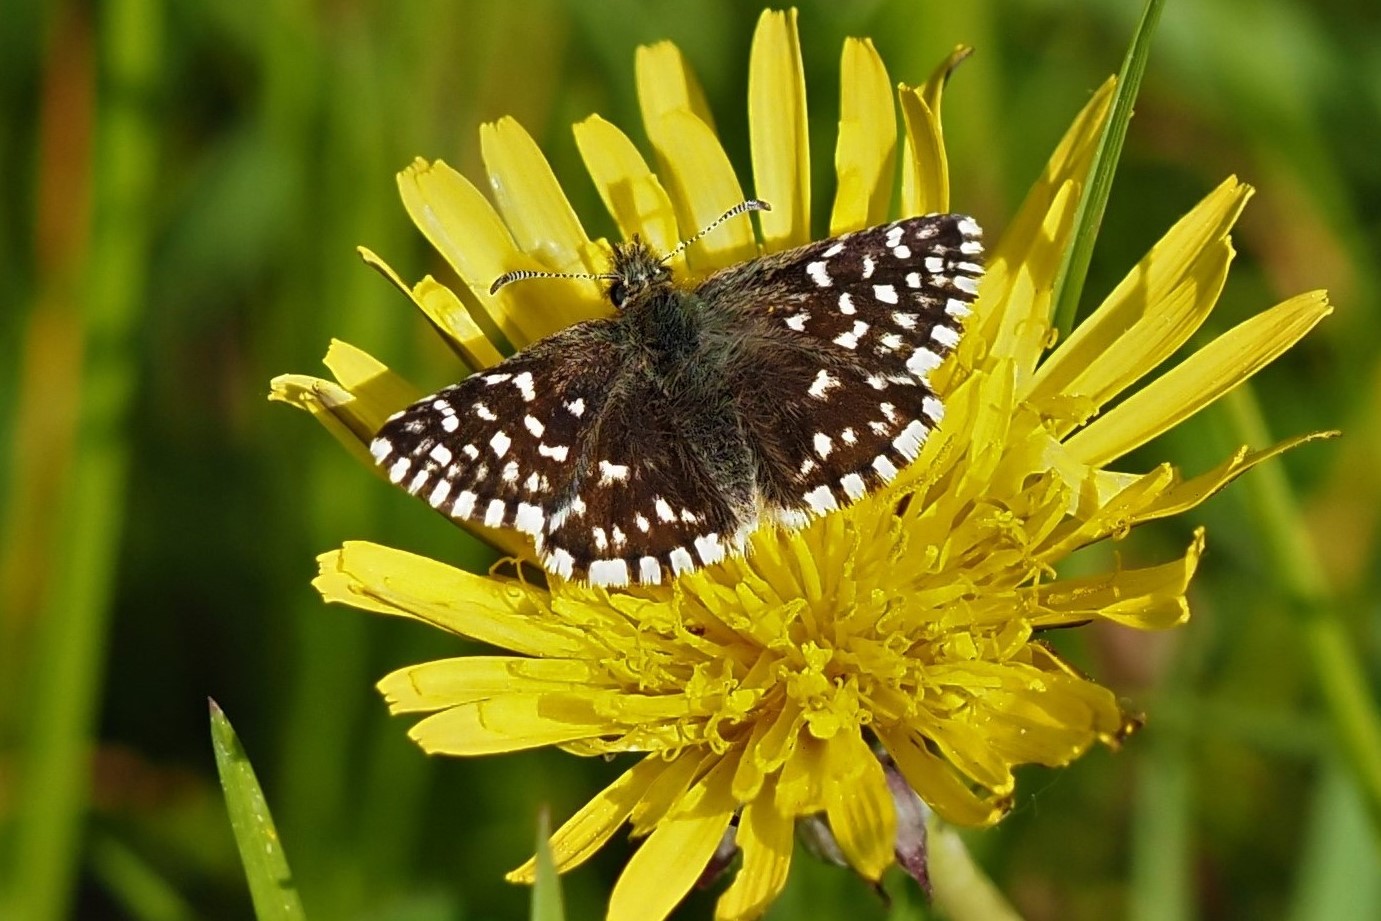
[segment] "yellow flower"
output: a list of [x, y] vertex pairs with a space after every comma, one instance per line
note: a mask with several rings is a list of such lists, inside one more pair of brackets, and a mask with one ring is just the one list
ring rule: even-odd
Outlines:
[[[898, 820], [874, 743], [882, 745], [907, 783], [946, 821], [975, 826], [996, 822], [1010, 805], [1016, 764], [1066, 765], [1096, 741], [1114, 744], [1131, 724], [1110, 691], [1074, 671], [1038, 639], [1041, 630], [1106, 619], [1144, 630], [1173, 626], [1188, 617], [1185, 591], [1204, 545], [1199, 532], [1181, 559], [1152, 567], [1061, 579], [1054, 567], [1073, 550], [1195, 506], [1239, 474], [1304, 439], [1251, 454], [1244, 448], [1207, 473], [1185, 479], [1168, 463], [1140, 473], [1115, 470], [1117, 460], [1223, 395], [1294, 343], [1331, 310], [1321, 292], [1297, 296], [1240, 324], [1140, 389], [1133, 386], [1188, 341], [1213, 308], [1233, 254], [1228, 234], [1251, 189], [1229, 178], [1177, 223], [1067, 340], [1049, 352], [1051, 292], [1111, 95], [1111, 81], [1085, 105], [995, 248], [959, 353], [936, 375], [948, 412], [918, 459], [888, 488], [796, 532], [765, 529], [751, 539], [749, 553], [656, 587], [615, 592], [551, 578], [549, 587], [467, 572], [383, 546], [353, 542], [322, 556], [316, 585], [326, 600], [419, 620], [508, 651], [406, 667], [379, 682], [393, 712], [428, 714], [409, 733], [428, 752], [473, 756], [554, 744], [581, 756], [637, 752], [645, 755], [557, 831], [551, 842], [559, 869], [582, 863], [627, 822], [644, 841], [613, 888], [610, 919], [661, 919], [685, 896], [734, 823], [743, 866], [718, 903], [717, 918], [757, 917], [784, 886], [797, 818], [824, 815], [846, 860], [872, 880], [893, 863]], [[607, 243], [589, 239], [536, 145], [514, 120], [484, 126], [481, 145], [495, 205], [446, 164], [417, 161], [399, 179], [410, 216], [468, 286], [457, 293], [429, 278], [409, 287], [366, 250], [365, 256], [417, 303], [473, 371], [501, 360], [483, 329], [496, 327], [515, 348], [609, 308], [598, 285], [581, 279], [510, 285], [491, 295], [491, 280], [515, 268], [598, 273], [607, 268]], [[671, 44], [638, 50], [638, 91], [656, 173], [622, 132], [596, 115], [574, 127], [581, 155], [619, 229], [664, 251], [746, 196], [719, 142], [697, 82]], [[923, 87], [894, 90], [870, 42], [846, 42], [831, 235], [886, 221], [900, 152], [902, 215], [951, 209], [939, 114], [943, 85], [958, 52]], [[734, 221], [690, 247], [674, 266], [684, 279], [810, 240], [806, 100], [794, 13], [764, 13], [752, 47], [749, 94], [754, 196], [771, 202], [758, 244], [747, 221]], [[289, 375], [274, 381], [273, 396], [310, 410], [359, 457], [382, 419], [421, 394], [356, 348], [334, 342], [326, 360], [338, 382]], [[527, 540], [506, 531], [487, 535], [516, 557], [532, 558]], [[906, 130], [895, 135], [897, 100]], [[531, 862], [511, 877], [530, 880]]]

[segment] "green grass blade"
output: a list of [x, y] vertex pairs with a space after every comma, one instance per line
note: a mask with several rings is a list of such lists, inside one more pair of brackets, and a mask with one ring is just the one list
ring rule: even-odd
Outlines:
[[111, 599], [125, 523], [130, 451], [128, 424], [140, 367], [139, 335], [149, 301], [148, 262], [153, 232], [151, 203], [158, 184], [160, 137], [154, 109], [147, 104], [163, 70], [163, 4], [157, 0], [115, 0], [98, 6], [96, 126], [93, 162], [89, 252], [80, 268], [82, 360], [76, 439], [53, 515], [55, 536], [43, 576], [43, 596], [31, 616], [35, 628], [33, 661], [26, 663], [29, 679], [23, 690], [27, 718], [17, 758], [18, 790], [10, 794], [14, 822], [5, 842], [14, 858], [0, 868], [0, 917], [52, 921], [69, 916], [83, 848], [94, 736], [104, 670]]
[[1090, 177], [1083, 187], [1075, 218], [1073, 241], [1065, 256], [1057, 279], [1053, 300], [1053, 325], [1062, 341], [1069, 335], [1074, 325], [1094, 246], [1097, 238], [1137, 96], [1149, 55], [1151, 40], [1165, 0], [1148, 0], [1121, 69], [1110, 113], [1090, 168]]
[[539, 816], [536, 855], [536, 875], [532, 893], [530, 917], [532, 921], [564, 921], [564, 910], [559, 878], [549, 846], [550, 824], [548, 812], [544, 807]]
[[1354, 779], [1337, 758], [1330, 758], [1324, 766], [1312, 797], [1314, 801], [1306, 830], [1291, 909], [1287, 917], [1292, 921], [1323, 921], [1347, 917], [1370, 918], [1381, 917], [1381, 876], [1375, 869], [1381, 861], [1381, 850], [1370, 833], [1363, 801]]
[[136, 921], [192, 921], [198, 914], [170, 882], [162, 876], [138, 853], [124, 842], [111, 835], [102, 835], [94, 838], [90, 847], [90, 864], [95, 875], [128, 916]]
[[305, 916], [286, 858], [269, 810], [253, 769], [229, 721], [215, 702], [210, 701], [211, 731], [217, 766], [233, 831], [249, 885], [258, 921], [302, 921]]
[[1184, 921], [1194, 917], [1192, 872], [1193, 850], [1193, 774], [1184, 737], [1173, 730], [1152, 735], [1142, 756], [1143, 763], [1138, 773], [1132, 829], [1132, 872], [1127, 915], [1132, 921]]
[[[1381, 707], [1375, 699], [1360, 650], [1332, 590], [1297, 499], [1280, 463], [1266, 464], [1243, 479], [1242, 489], [1255, 520], [1256, 530], [1286, 592], [1292, 614], [1341, 751], [1358, 784], [1370, 820], [1374, 840], [1381, 848]], [[1224, 400], [1232, 433], [1241, 443], [1253, 446], [1269, 445], [1271, 437], [1256, 392], [1249, 382], [1229, 393]]]

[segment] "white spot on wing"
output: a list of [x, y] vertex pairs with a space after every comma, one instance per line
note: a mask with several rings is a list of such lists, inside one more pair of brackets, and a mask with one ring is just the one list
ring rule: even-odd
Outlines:
[[451, 513], [453, 517], [460, 518], [469, 518], [473, 512], [478, 498], [476, 494], [468, 490], [462, 490], [454, 504]]
[[839, 386], [839, 381], [835, 378], [825, 369], [821, 369], [817, 374], [815, 379], [808, 391], [809, 395], [817, 399], [824, 399], [828, 391]]
[[661, 580], [661, 565], [656, 557], [644, 556], [639, 560], [639, 579], [644, 584], [659, 584]]
[[390, 481], [396, 484], [401, 482], [411, 466], [411, 462], [409, 458], [401, 457], [389, 468], [389, 477]]
[[505, 516], [506, 508], [506, 504], [503, 500], [497, 499], [493, 499], [489, 504], [485, 511], [484, 524], [488, 527], [497, 527], [501, 525]]
[[832, 450], [832, 439], [824, 433], [815, 433], [813, 441], [813, 445], [816, 452], [822, 459], [827, 458]]
[[437, 482], [429, 495], [427, 501], [433, 508], [439, 508], [445, 501], [449, 494], [451, 488], [451, 484], [448, 480], [442, 479]]
[[807, 273], [817, 286], [822, 287], [828, 287], [832, 285], [832, 280], [828, 273], [825, 261], [815, 261], [807, 264]]
[[822, 485], [803, 496], [808, 505], [815, 511], [822, 514], [837, 509], [839, 504], [828, 486]]
[[977, 295], [978, 291], [978, 283], [977, 279], [967, 276], [960, 275], [953, 277], [952, 281], [954, 286], [961, 291], [973, 295]]
[[923, 377], [931, 371], [940, 366], [942, 359], [938, 354], [926, 348], [918, 348], [908, 360], [906, 365], [907, 370], [919, 377]]
[[527, 430], [535, 437], [540, 438], [543, 434], [545, 430], [545, 426], [537, 419], [531, 415], [524, 416], [524, 424]]
[[841, 479], [840, 483], [846, 494], [853, 499], [857, 499], [862, 497], [866, 490], [865, 482], [859, 474], [855, 473], [850, 473]]
[[892, 443], [894, 449], [909, 460], [914, 460], [919, 452], [921, 445], [925, 439], [927, 432], [925, 427], [919, 420], [912, 420], [899, 436], [895, 438]]
[[541, 456], [550, 457], [560, 463], [565, 461], [569, 450], [568, 446], [562, 445], [551, 446], [544, 444], [539, 444], [538, 451]]
[[628, 479], [629, 469], [628, 465], [620, 465], [601, 460], [599, 464], [601, 475], [601, 483], [605, 485], [615, 482], [623, 482]]
[[785, 322], [788, 327], [799, 332], [804, 332], [807, 323], [810, 317], [809, 312], [801, 312], [787, 318]]
[[578, 418], [582, 416], [585, 410], [585, 404], [583, 398], [576, 399], [565, 404], [568, 411]]
[[669, 554], [669, 559], [674, 573], [678, 575], [682, 573], [692, 571], [695, 567], [695, 562], [689, 551], [684, 547], [678, 547]]
[[519, 503], [514, 521], [514, 527], [518, 530], [531, 535], [535, 535], [541, 532], [545, 519], [545, 515], [540, 507], [527, 503]]
[[472, 407], [473, 412], [482, 419], [486, 421], [494, 421], [498, 418], [485, 404], [476, 402]]
[[882, 477], [885, 481], [890, 481], [897, 475], [897, 469], [893, 463], [885, 456], [880, 455], [873, 460], [872, 466]]
[[925, 397], [923, 400], [922, 413], [937, 424], [943, 420], [944, 414], [944, 407], [940, 400], [934, 397]]
[[844, 315], [852, 315], [856, 313], [856, 308], [854, 304], [850, 293], [844, 291], [839, 298], [838, 305], [840, 313]]
[[660, 496], [655, 499], [655, 507], [656, 513], [659, 519], [665, 522], [671, 522], [675, 520], [675, 515], [670, 505]]
[[887, 284], [874, 285], [874, 294], [878, 301], [888, 304], [898, 304], [898, 295], [894, 286]]
[[535, 390], [533, 386], [533, 378], [530, 372], [524, 371], [513, 378], [512, 382], [520, 391], [524, 401], [529, 402], [535, 398]]
[[946, 314], [952, 317], [961, 319], [970, 315], [971, 311], [970, 305], [961, 299], [951, 298], [946, 301], [945, 310]]
[[511, 440], [504, 431], [500, 430], [494, 434], [490, 441], [490, 445], [496, 456], [502, 459], [511, 444]]
[[439, 464], [443, 466], [449, 464], [453, 458], [452, 451], [445, 445], [439, 443], [433, 447], [429, 453], [430, 457]]
[[948, 348], [953, 348], [959, 343], [959, 334], [954, 330], [948, 327], [942, 326], [935, 326], [931, 332], [931, 338], [935, 341]]
[[566, 579], [570, 579], [574, 571], [574, 559], [569, 552], [561, 548], [556, 548], [546, 558], [549, 570]]
[[384, 438], [375, 438], [370, 446], [370, 452], [376, 461], [381, 461], [390, 454], [392, 450], [392, 446], [390, 441]]
[[695, 539], [694, 543], [698, 554], [706, 565], [713, 564], [725, 558], [726, 551], [715, 532]]

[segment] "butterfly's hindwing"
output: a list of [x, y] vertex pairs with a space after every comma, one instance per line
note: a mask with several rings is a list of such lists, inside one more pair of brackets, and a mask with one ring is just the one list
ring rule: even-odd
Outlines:
[[751, 457], [732, 416], [722, 412], [716, 420], [701, 407], [680, 406], [643, 367], [634, 366], [620, 379], [584, 450], [585, 464], [566, 501], [551, 519], [542, 554], [549, 569], [567, 577], [587, 578], [596, 585], [656, 584], [677, 574], [717, 561], [742, 544], [739, 531], [752, 512]]

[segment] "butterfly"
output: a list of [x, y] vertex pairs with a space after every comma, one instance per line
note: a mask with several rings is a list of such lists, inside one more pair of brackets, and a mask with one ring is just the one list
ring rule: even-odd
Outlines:
[[[952, 213], [913, 217], [769, 254], [721, 270], [693, 286], [678, 283], [666, 261], [729, 218], [769, 205], [744, 201], [669, 255], [658, 254], [636, 237], [613, 246], [611, 269], [602, 275], [615, 316], [572, 325], [390, 417], [372, 440], [371, 453], [390, 479], [451, 518], [516, 529], [532, 537], [543, 566], [557, 576], [608, 586], [653, 584], [742, 552], [751, 533], [768, 523], [795, 529], [884, 485], [916, 457], [945, 410], [928, 377], [959, 342], [983, 272], [981, 230], [973, 218]], [[517, 271], [496, 280], [494, 290], [513, 281], [557, 273]]]

